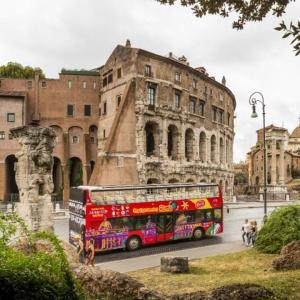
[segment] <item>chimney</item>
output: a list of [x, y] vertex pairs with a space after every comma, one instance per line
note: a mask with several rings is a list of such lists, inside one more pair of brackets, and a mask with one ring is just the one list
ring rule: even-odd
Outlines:
[[226, 79], [224, 75], [222, 78], [222, 83], [225, 87], [226, 85]]

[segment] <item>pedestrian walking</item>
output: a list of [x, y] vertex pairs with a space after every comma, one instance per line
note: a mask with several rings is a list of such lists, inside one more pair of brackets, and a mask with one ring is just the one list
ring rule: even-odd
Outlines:
[[257, 223], [255, 220], [251, 222], [251, 231], [250, 235], [251, 239], [251, 246], [254, 247], [257, 235]]
[[87, 250], [87, 254], [86, 265], [92, 265], [93, 267], [95, 266], [94, 263], [94, 258], [95, 252], [94, 245], [94, 241], [95, 240], [91, 239], [90, 238]]
[[242, 227], [242, 237], [243, 243], [247, 246], [249, 246], [250, 242], [251, 225], [250, 224], [248, 220], [249, 219], [245, 219], [245, 222], [243, 226]]

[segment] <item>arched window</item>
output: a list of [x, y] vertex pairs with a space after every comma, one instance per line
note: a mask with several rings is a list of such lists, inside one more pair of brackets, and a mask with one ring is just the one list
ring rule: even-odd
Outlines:
[[167, 143], [168, 157], [169, 157], [174, 160], [176, 160], [178, 157], [179, 135], [177, 127], [173, 125], [170, 125], [168, 128], [168, 145]]
[[185, 156], [187, 160], [188, 161], [192, 161], [194, 158], [194, 134], [193, 130], [189, 128], [189, 129], [186, 130], [185, 135]]
[[199, 143], [199, 151], [200, 161], [202, 162], [206, 162], [206, 136], [205, 132], [201, 132], [200, 134]]
[[220, 137], [220, 163], [224, 163], [224, 142], [222, 137]]
[[212, 135], [211, 138], [211, 162], [215, 163], [216, 161], [216, 139], [215, 135]]
[[159, 133], [158, 124], [153, 122], [147, 122], [145, 127], [146, 141], [146, 154], [147, 156], [151, 156], [158, 155], [159, 135]]

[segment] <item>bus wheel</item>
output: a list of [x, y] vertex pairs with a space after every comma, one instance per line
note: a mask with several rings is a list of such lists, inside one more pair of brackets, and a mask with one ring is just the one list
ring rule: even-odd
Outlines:
[[201, 228], [196, 228], [193, 233], [193, 239], [196, 240], [201, 240], [204, 236], [204, 230]]
[[141, 242], [140, 238], [136, 236], [132, 236], [131, 239], [130, 237], [126, 244], [127, 246], [127, 250], [132, 251], [139, 249], [141, 246]]

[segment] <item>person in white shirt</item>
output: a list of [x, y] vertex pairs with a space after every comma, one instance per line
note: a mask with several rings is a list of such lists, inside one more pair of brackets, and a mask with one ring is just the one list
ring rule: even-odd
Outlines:
[[242, 227], [242, 235], [243, 243], [248, 246], [250, 243], [251, 224], [248, 221], [248, 219], [246, 219], [244, 225]]

